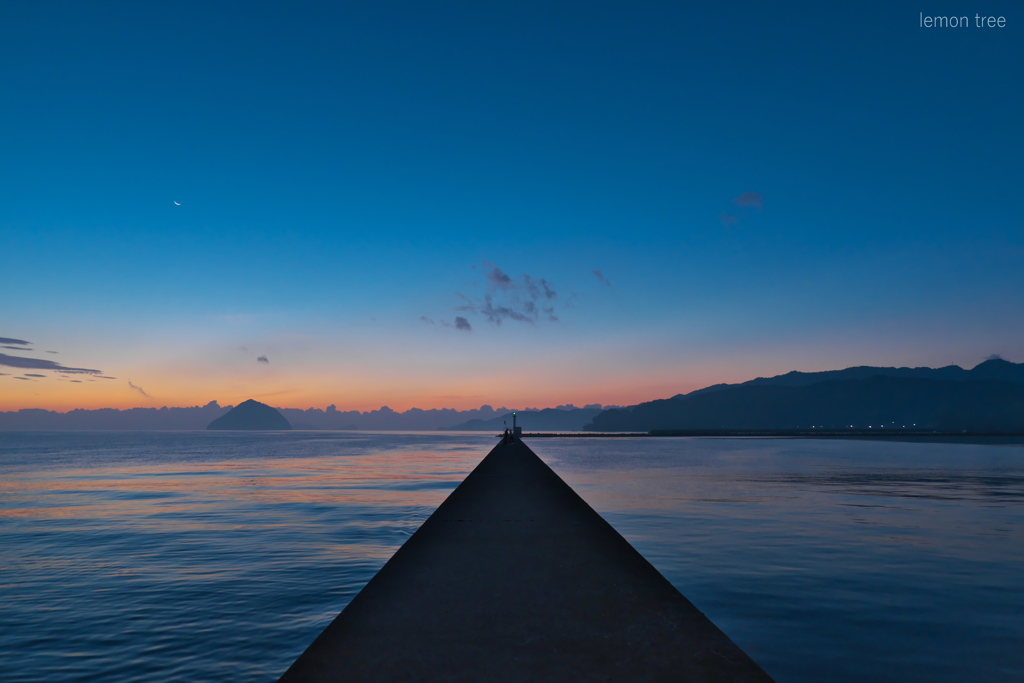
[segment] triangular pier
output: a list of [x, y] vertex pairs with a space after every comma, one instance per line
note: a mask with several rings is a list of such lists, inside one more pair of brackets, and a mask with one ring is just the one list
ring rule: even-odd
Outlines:
[[513, 441], [494, 448], [281, 677], [281, 683], [344, 681], [772, 681], [768, 676], [522, 442]]

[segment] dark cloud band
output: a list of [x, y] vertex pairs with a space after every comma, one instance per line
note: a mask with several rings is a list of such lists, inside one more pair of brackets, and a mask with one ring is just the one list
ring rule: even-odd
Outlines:
[[53, 361], [12, 356], [0, 352], [0, 366], [30, 369], [51, 370], [66, 374], [87, 374], [98, 375], [103, 371], [94, 369], [79, 368], [67, 367]]

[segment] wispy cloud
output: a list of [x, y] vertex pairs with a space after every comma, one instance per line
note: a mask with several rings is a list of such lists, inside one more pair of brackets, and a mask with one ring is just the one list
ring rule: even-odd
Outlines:
[[0, 337], [0, 344], [14, 344], [24, 346], [31, 346], [32, 343], [27, 341], [13, 338]]
[[512, 280], [510, 276], [501, 271], [501, 269], [492, 264], [486, 262], [483, 264], [489, 268], [486, 276], [489, 282], [501, 289], [506, 289], [512, 286]]
[[991, 354], [987, 356], [986, 356], [984, 360], [988, 361], [989, 360], [1004, 360], [1002, 356], [999, 354]]
[[456, 316], [455, 321], [455, 325], [456, 329], [468, 332], [472, 331], [472, 326], [466, 318], [460, 316]]
[[24, 376], [28, 377], [32, 377], [43, 378], [47, 375], [30, 373], [25, 373], [25, 375]]
[[517, 310], [509, 306], [499, 305], [495, 305], [491, 295], [485, 295], [484, 300], [484, 305], [480, 306], [475, 309], [486, 317], [488, 321], [500, 326], [503, 320], [508, 319], [526, 322], [532, 322], [536, 319], [535, 312], [535, 305], [532, 301], [528, 301], [523, 304], [523, 311]]
[[747, 191], [729, 201], [735, 207], [719, 213], [719, 219], [723, 225], [728, 228], [736, 225], [747, 218], [754, 211], [759, 211], [764, 208], [763, 197], [760, 193], [753, 191]]
[[419, 319], [420, 321], [425, 323], [427, 324], [434, 325], [436, 324], [434, 320], [426, 316], [421, 315]]
[[151, 398], [144, 389], [139, 386], [135, 385], [130, 381], [128, 382], [129, 387], [136, 391], [146, 398]]
[[763, 209], [763, 197], [760, 193], [753, 191], [748, 191], [731, 200], [732, 203], [742, 207], [753, 207], [759, 209]]
[[603, 274], [601, 270], [595, 268], [592, 272], [601, 283], [607, 286], [611, 287], [611, 283]]
[[[554, 302], [558, 296], [553, 284], [546, 279], [524, 274], [518, 277], [513, 277], [501, 270], [497, 265], [484, 261], [483, 265], [488, 286], [486, 293], [481, 297], [470, 297], [458, 292], [455, 294], [464, 302], [455, 310], [479, 314], [487, 321], [499, 327], [506, 319], [533, 324], [543, 318], [554, 322], [558, 320], [554, 312]], [[456, 318], [456, 328], [467, 331], [472, 328], [467, 318], [461, 318], [466, 324], [461, 327]]]
[[537, 280], [526, 274], [525, 273], [522, 277], [526, 291], [528, 292], [531, 299], [535, 301], [542, 298], [549, 300], [556, 298], [557, 294], [551, 287], [550, 283], [544, 279]]
[[[269, 364], [269, 361], [267, 357], [268, 356], [262, 355], [256, 358], [257, 362], [265, 364]], [[286, 365], [287, 367], [287, 363], [286, 361]]]
[[0, 366], [30, 369], [51, 370], [69, 374], [89, 374], [98, 375], [103, 371], [94, 369], [67, 367], [53, 361], [12, 356], [0, 352]]

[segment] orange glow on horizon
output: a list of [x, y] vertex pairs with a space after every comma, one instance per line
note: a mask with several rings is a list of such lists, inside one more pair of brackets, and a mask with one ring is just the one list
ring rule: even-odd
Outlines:
[[334, 406], [340, 411], [374, 411], [386, 406], [395, 411], [443, 409], [472, 410], [487, 404], [495, 408], [547, 408], [570, 404], [580, 407], [590, 404], [625, 406], [669, 397], [722, 382], [733, 383], [793, 369], [790, 360], [774, 358], [766, 369], [766, 359], [752, 357], [741, 362], [694, 358], [674, 363], [637, 354], [619, 355], [622, 364], [607, 362], [606, 357], [581, 355], [577, 357], [538, 358], [510, 365], [487, 358], [420, 366], [407, 360], [402, 364], [347, 368], [257, 366], [240, 368], [182, 362], [132, 365], [109, 369], [111, 380], [87, 375], [60, 377], [52, 374], [29, 381], [0, 375], [0, 412], [33, 409], [56, 411], [204, 406], [213, 400], [223, 407], [252, 399], [280, 408], [307, 409]]
[[591, 380], [580, 382], [574, 387], [563, 382], [533, 383], [512, 377], [500, 378], [491, 377], [475, 382], [439, 382], [437, 387], [419, 386], [403, 387], [389, 382], [357, 387], [349, 385], [343, 392], [325, 383], [296, 389], [276, 383], [261, 387], [254, 384], [241, 386], [236, 383], [211, 383], [200, 387], [169, 384], [159, 391], [140, 382], [150, 397], [131, 389], [124, 380], [97, 380], [93, 383], [73, 384], [41, 381], [23, 391], [4, 391], [0, 398], [0, 411], [17, 411], [23, 409], [40, 409], [63, 412], [79, 409], [118, 409], [204, 406], [212, 400], [223, 406], [236, 405], [249, 398], [280, 408], [324, 408], [334, 404], [339, 411], [373, 411], [385, 406], [400, 413], [413, 408], [471, 410], [486, 404], [498, 408], [545, 408], [571, 404], [581, 407], [588, 404], [627, 405], [667, 397], [708, 385], [700, 382], [672, 382], [622, 378], [604, 384]]

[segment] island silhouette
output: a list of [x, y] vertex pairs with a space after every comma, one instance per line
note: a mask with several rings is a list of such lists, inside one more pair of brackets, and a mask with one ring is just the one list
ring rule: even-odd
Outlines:
[[292, 426], [289, 422], [277, 409], [249, 398], [222, 416], [214, 420], [207, 426], [207, 430], [291, 430]]

